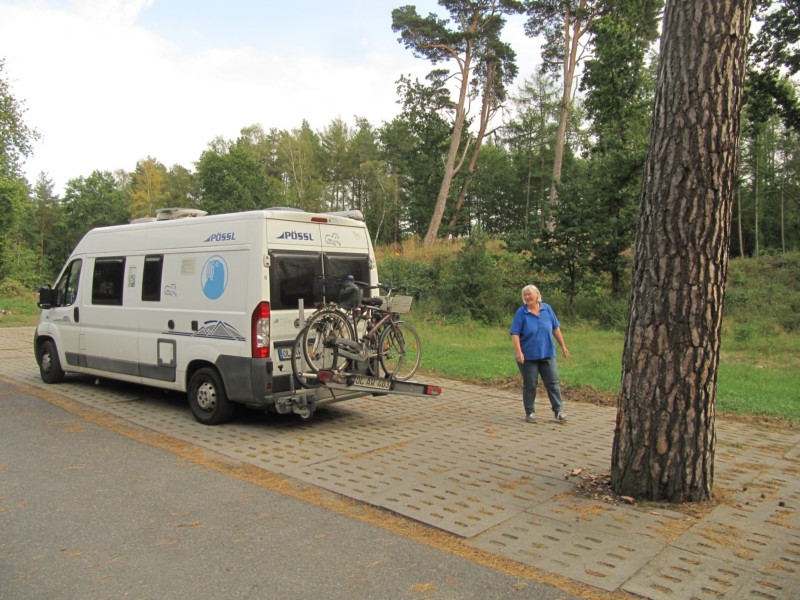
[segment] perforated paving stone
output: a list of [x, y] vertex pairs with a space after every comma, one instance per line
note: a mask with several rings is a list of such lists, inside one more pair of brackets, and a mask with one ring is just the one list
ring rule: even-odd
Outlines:
[[559, 425], [554, 425], [555, 430], [510, 448], [505, 452], [489, 457], [484, 457], [486, 461], [505, 466], [510, 466], [530, 472], [555, 478], [566, 478], [574, 470], [579, 469], [583, 472], [601, 473], [610, 470], [611, 440], [602, 440], [600, 444], [597, 437], [583, 429], [577, 430], [571, 435]]
[[294, 468], [331, 459], [339, 455], [340, 451], [331, 447], [311, 446], [289, 439], [272, 438], [221, 450], [222, 454], [271, 471], [285, 474]]
[[744, 527], [757, 528], [762, 524], [774, 525], [782, 527], [785, 535], [800, 536], [800, 478], [796, 475], [798, 463], [788, 460], [775, 462], [776, 472], [761, 473], [755, 476], [746, 488], [736, 491], [733, 496], [733, 502], [728, 505], [718, 507], [713, 513], [720, 521], [743, 525]]
[[[800, 552], [800, 537], [785, 534], [785, 528], [762, 522], [731, 522], [728, 507], [718, 507], [674, 542], [673, 546], [693, 553], [700, 557], [716, 558], [730, 564], [740, 564], [744, 569], [757, 570], [765, 570], [781, 563], [784, 556], [794, 560]], [[781, 570], [798, 576], [797, 564], [787, 561]]]
[[404, 443], [376, 449], [363, 454], [338, 457], [330, 460], [309, 465], [302, 465], [287, 470], [285, 473], [301, 480], [351, 497], [378, 505], [376, 498], [398, 487], [406, 485], [416, 485], [438, 474], [450, 471], [460, 465], [458, 460], [445, 456], [438, 456], [412, 448]]
[[446, 473], [421, 480], [415, 483], [398, 485], [386, 493], [376, 497], [375, 502], [390, 510], [463, 537], [472, 537], [520, 513], [530, 504], [543, 501], [564, 490], [565, 483], [510, 469], [501, 469], [492, 465], [478, 465], [465, 463]]
[[[526, 511], [469, 541], [469, 544], [481, 549], [506, 556], [539, 569], [562, 575], [611, 592], [616, 589], [652, 558], [660, 552], [664, 544], [662, 536], [654, 535], [652, 528], [659, 522], [655, 516], [639, 516], [627, 525], [627, 533], [623, 536], [607, 527], [608, 520], [598, 518], [591, 522], [575, 518], [576, 512], [571, 519], [555, 518], [542, 514], [544, 506], [537, 507], [538, 513]], [[613, 513], [613, 508], [606, 507], [602, 509]]]
[[745, 569], [738, 564], [704, 556], [673, 547], [668, 547], [646, 565], [621, 587], [624, 591], [653, 600], [718, 599], [739, 599], [754, 598], [778, 600], [797, 600], [800, 589], [797, 578]]

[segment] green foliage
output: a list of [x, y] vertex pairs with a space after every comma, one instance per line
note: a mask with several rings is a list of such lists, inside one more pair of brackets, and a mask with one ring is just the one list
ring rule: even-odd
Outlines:
[[449, 95], [440, 88], [429, 86], [402, 77], [398, 83], [398, 93], [401, 97], [402, 110], [401, 115], [384, 125], [379, 134], [386, 158], [397, 185], [398, 196], [394, 209], [393, 236], [388, 240], [396, 243], [408, 228], [411, 232], [421, 234], [429, 224], [443, 174], [442, 156], [446, 153], [452, 126], [437, 112], [442, 103], [449, 102]]
[[251, 210], [273, 206], [276, 194], [270, 185], [263, 170], [240, 142], [204, 151], [197, 165], [197, 179], [201, 196], [200, 207], [209, 213], [214, 214]]
[[783, 255], [769, 256], [758, 259], [750, 258], [738, 259], [730, 261], [728, 280], [725, 297], [724, 316], [736, 324], [733, 329], [733, 337], [738, 341], [746, 342], [761, 336], [775, 334], [775, 328], [784, 333], [800, 333], [800, 296], [797, 292], [800, 287], [800, 251]]
[[39, 133], [27, 126], [23, 118], [25, 110], [22, 102], [17, 99], [12, 95], [10, 85], [5, 76], [5, 59], [0, 57], [0, 181], [7, 180], [13, 180], [21, 175], [21, 165], [32, 152], [33, 142], [39, 138]]
[[495, 257], [487, 251], [485, 235], [479, 230], [468, 239], [463, 249], [453, 261], [442, 267], [440, 292], [440, 310], [442, 314], [460, 317], [479, 322], [490, 323], [497, 322], [508, 315], [509, 307], [514, 305], [510, 303], [510, 297], [517, 296], [517, 290], [508, 290], [502, 281]]
[[395, 257], [390, 257], [383, 260], [379, 266], [379, 271], [381, 282], [404, 287], [407, 293], [415, 296], [417, 300], [424, 300], [434, 295], [434, 291], [439, 287], [439, 270], [435, 264], [414, 260], [405, 260]]
[[751, 118], [764, 123], [771, 115], [779, 115], [787, 128], [791, 128], [796, 132], [800, 132], [800, 102], [791, 78], [800, 72], [800, 52], [797, 42], [800, 31], [800, 13], [796, 1], [791, 2], [766, 0], [760, 0], [755, 4], [754, 19], [760, 23], [750, 50], [750, 62], [746, 92], [746, 101], [750, 107]]
[[57, 262], [63, 264], [76, 244], [91, 229], [97, 227], [122, 224], [129, 221], [128, 204], [127, 197], [118, 180], [108, 171], [94, 171], [88, 178], [81, 177], [70, 180], [67, 184], [62, 205], [63, 217], [54, 235], [60, 244], [54, 251], [61, 258]]

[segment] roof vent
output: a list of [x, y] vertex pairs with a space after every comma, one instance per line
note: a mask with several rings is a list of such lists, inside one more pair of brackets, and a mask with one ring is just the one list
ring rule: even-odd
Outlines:
[[352, 209], [354, 210], [335, 211], [322, 213], [324, 214], [334, 216], [344, 217], [358, 220], [363, 221], [364, 219], [363, 213], [359, 210]]
[[156, 211], [156, 220], [158, 221], [179, 219], [181, 218], [205, 216], [207, 212], [202, 210], [190, 208], [163, 208]]

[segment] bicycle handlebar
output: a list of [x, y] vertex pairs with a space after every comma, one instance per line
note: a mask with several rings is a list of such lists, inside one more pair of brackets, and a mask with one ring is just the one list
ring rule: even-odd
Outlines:
[[[356, 280], [352, 280], [353, 283], [366, 289], [385, 289], [390, 293], [394, 292], [405, 291], [409, 288], [403, 286], [395, 286], [389, 283], [379, 283], [376, 285], [372, 285], [367, 282], [364, 282]], [[340, 281], [350, 281], [345, 277], [330, 275], [323, 276], [319, 274], [318, 278], [325, 280]]]

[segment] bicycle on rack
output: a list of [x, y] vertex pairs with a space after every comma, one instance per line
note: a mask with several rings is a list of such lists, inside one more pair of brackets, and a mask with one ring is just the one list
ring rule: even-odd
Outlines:
[[[357, 306], [344, 308], [340, 305], [331, 305], [321, 308], [309, 318], [295, 345], [295, 350], [301, 350], [306, 363], [314, 374], [322, 370], [359, 372], [378, 377], [393, 378], [402, 381], [410, 379], [418, 370], [421, 360], [421, 343], [418, 333], [410, 324], [400, 319], [400, 315], [410, 309], [412, 297], [396, 295], [402, 289], [386, 284], [380, 284], [376, 287], [386, 290], [386, 295], [375, 298], [366, 298]], [[354, 282], [366, 288], [372, 287], [362, 282]]]

